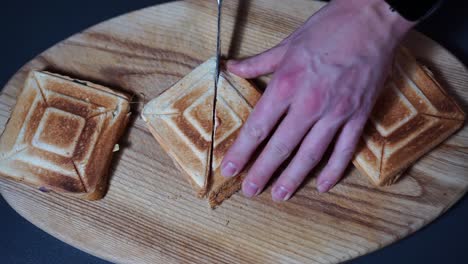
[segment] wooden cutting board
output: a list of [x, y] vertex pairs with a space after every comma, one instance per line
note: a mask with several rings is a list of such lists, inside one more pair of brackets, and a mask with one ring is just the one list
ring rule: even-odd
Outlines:
[[[140, 104], [135, 104], [133, 121], [112, 164], [110, 189], [105, 199], [95, 202], [83, 201], [57, 194], [44, 194], [32, 188], [4, 180], [0, 181], [2, 195], [15, 210], [38, 227], [69, 244], [97, 256], [114, 262], [143, 263], [334, 263], [357, 257], [383, 247], [416, 231], [444, 212], [466, 192], [468, 184], [468, 130], [466, 126], [458, 133], [414, 165], [397, 185], [386, 188], [375, 188], [351, 167], [345, 179], [328, 194], [318, 195], [313, 180], [289, 202], [278, 204], [272, 203], [268, 190], [257, 199], [249, 200], [238, 194], [214, 211], [210, 209], [206, 201], [196, 199], [189, 185], [148, 131], [139, 116]], [[162, 5], [127, 14], [90, 28], [52, 47], [26, 65], [11, 79], [0, 96], [0, 129], [3, 129], [28, 71], [32, 69], [47, 69], [135, 93], [135, 101], [144, 102], [156, 96], [213, 54], [215, 49], [215, 2], [211, 0], [193, 0]], [[318, 10], [323, 4], [318, 2], [302, 0], [236, 0], [225, 1], [225, 15], [223, 40], [225, 56], [238, 57], [255, 54], [274, 45], [300, 25], [310, 14]], [[417, 33], [411, 33], [406, 42], [424, 63], [434, 70], [437, 76], [468, 113], [468, 74], [463, 65], [439, 45]]]

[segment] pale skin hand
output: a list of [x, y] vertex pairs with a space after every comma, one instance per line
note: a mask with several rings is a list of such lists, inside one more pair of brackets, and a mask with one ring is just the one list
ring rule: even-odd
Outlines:
[[360, 135], [386, 78], [388, 70], [394, 51], [402, 37], [413, 25], [391, 10], [383, 0], [335, 0], [309, 19], [304, 25], [277, 46], [259, 55], [240, 61], [229, 61], [228, 70], [244, 78], [252, 78], [273, 72], [272, 80], [241, 131], [239, 136], [225, 156], [222, 165], [222, 174], [226, 177], [235, 176], [245, 167], [260, 144], [271, 134], [269, 141], [250, 169], [242, 185], [244, 196], [251, 197], [258, 195], [263, 189], [279, 166], [298, 148], [297, 152], [287, 167], [273, 185], [272, 196], [274, 201], [287, 201], [318, 163], [335, 138], [331, 156], [317, 178], [318, 192], [326, 192], [334, 186], [342, 176], [353, 155]]

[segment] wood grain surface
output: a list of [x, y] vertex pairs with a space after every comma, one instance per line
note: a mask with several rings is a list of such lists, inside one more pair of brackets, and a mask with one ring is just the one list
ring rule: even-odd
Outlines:
[[[28, 71], [32, 69], [45, 69], [117, 88], [134, 94], [134, 117], [112, 165], [110, 189], [106, 197], [98, 202], [88, 202], [53, 193], [44, 194], [32, 188], [5, 180], [0, 181], [1, 193], [11, 206], [35, 225], [67, 243], [101, 258], [120, 263], [335, 263], [351, 259], [378, 249], [409, 235], [430, 222], [446, 210], [466, 192], [468, 184], [468, 130], [466, 126], [458, 133], [415, 164], [398, 184], [391, 187], [379, 188], [373, 186], [353, 168], [349, 169], [344, 180], [328, 194], [319, 195], [315, 190], [314, 179], [305, 185], [290, 202], [278, 204], [272, 202], [268, 190], [256, 199], [248, 200], [237, 194], [216, 210], [211, 210], [205, 201], [196, 199], [190, 186], [162, 149], [151, 136], [142, 120], [138, 118], [142, 103], [156, 96], [215, 53], [216, 5], [212, 0], [194, 0], [166, 4], [127, 14], [90, 28], [54, 46], [23, 67], [11, 80], [0, 95], [0, 131], [4, 127]], [[225, 15], [223, 23], [223, 48], [225, 57], [241, 57], [255, 54], [276, 44], [290, 33], [323, 4], [318, 2], [302, 0], [233, 0], [225, 2]], [[417, 33], [412, 33], [405, 42], [419, 58], [432, 69], [449, 91], [468, 113], [468, 75], [466, 69], [451, 55], [437, 44]]]

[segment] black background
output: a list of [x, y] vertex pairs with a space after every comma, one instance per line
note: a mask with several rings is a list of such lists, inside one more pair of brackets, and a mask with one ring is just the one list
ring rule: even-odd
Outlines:
[[[3, 87], [8, 80], [19, 68], [44, 50], [75, 33], [104, 20], [127, 12], [167, 1], [147, 0], [130, 1], [126, 0], [88, 0], [74, 1], [44, 0], [40, 1], [28, 0], [18, 0], [16, 1], [2, 1], [0, 12], [0, 66], [0, 87]], [[352, 261], [350, 263], [468, 263], [467, 249], [468, 223], [468, 200], [466, 196], [444, 215], [427, 227], [413, 235], [397, 243], [376, 252]], [[107, 263], [67, 245], [43, 232], [22, 218], [9, 207], [0, 196], [0, 263]], [[468, 3], [462, 0], [448, 0], [440, 10], [417, 28], [456, 54], [466, 66], [468, 62]]]

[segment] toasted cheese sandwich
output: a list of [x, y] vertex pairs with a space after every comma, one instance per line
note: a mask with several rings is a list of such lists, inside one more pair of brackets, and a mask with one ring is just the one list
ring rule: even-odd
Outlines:
[[[219, 167], [225, 152], [232, 144], [240, 129], [250, 113], [260, 96], [257, 90], [247, 81], [225, 71], [221, 72], [216, 92], [213, 77], [215, 66], [215, 59], [211, 58], [145, 106], [142, 113], [142, 118], [147, 124], [152, 134], [186, 176], [199, 197], [208, 197], [211, 206], [214, 207], [239, 190], [243, 174], [233, 178], [227, 179], [221, 176]], [[214, 97], [216, 93], [216, 101]]]
[[456, 103], [444, 90], [429, 71], [418, 63], [414, 57], [405, 49], [401, 49], [397, 54], [390, 76], [387, 80], [384, 91], [374, 108], [360, 141], [353, 163], [361, 173], [368, 176], [378, 186], [389, 185], [397, 181], [404, 171], [406, 169], [426, 153], [442, 142], [464, 125], [465, 116], [462, 110]]
[[108, 172], [114, 147], [126, 127], [130, 113], [129, 98], [124, 94], [112, 90], [106, 87], [88, 82], [76, 80], [63, 76], [46, 72], [33, 71], [28, 75], [23, 89], [19, 97], [4, 131], [0, 139], [0, 175], [8, 178], [35, 186], [43, 191], [55, 191], [73, 195], [84, 199], [93, 200], [102, 198], [107, 190]]

